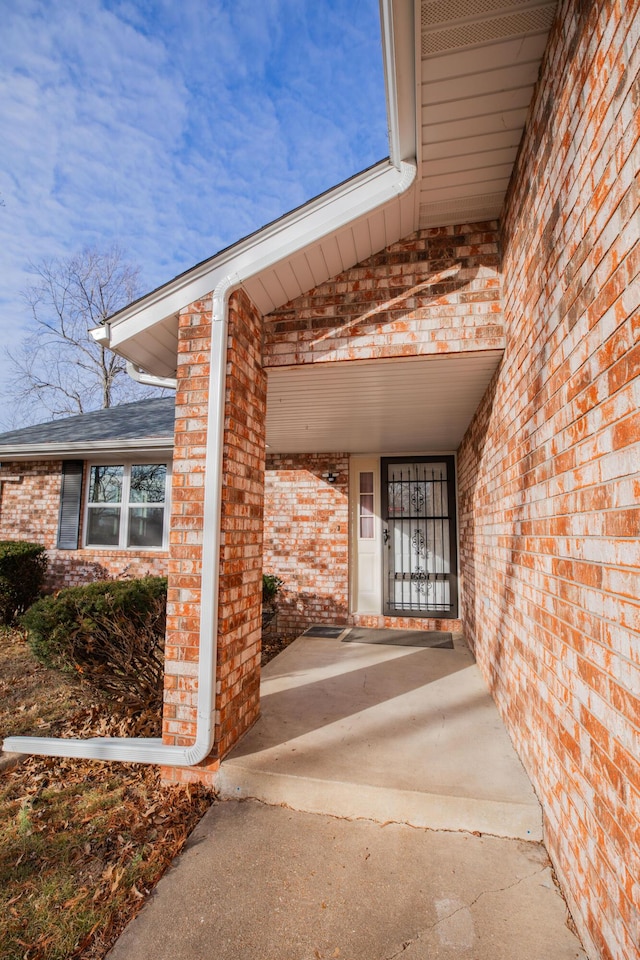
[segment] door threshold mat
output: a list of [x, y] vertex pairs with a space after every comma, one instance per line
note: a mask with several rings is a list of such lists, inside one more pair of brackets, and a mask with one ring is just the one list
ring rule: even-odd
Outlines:
[[319, 638], [334, 639], [338, 639], [347, 628], [344, 626], [312, 625], [301, 635], [303, 636]]
[[349, 642], [418, 647], [429, 647], [445, 649], [454, 649], [452, 633], [443, 631], [429, 631], [376, 628], [354, 628], [343, 638], [343, 642]]

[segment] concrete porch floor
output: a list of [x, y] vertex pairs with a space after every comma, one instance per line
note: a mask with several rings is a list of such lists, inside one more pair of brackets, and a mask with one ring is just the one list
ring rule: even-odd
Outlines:
[[263, 669], [261, 692], [261, 717], [222, 765], [217, 784], [223, 799], [255, 798], [270, 804], [283, 804], [298, 811], [405, 824], [439, 830], [458, 830], [536, 841], [543, 837], [540, 806], [462, 635], [454, 635], [454, 649], [384, 646], [302, 636]]

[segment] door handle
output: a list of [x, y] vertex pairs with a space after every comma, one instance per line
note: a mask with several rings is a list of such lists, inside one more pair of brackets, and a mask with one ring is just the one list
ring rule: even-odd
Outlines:
[[390, 534], [388, 528], [384, 528], [383, 531], [383, 542], [385, 546], [389, 541], [390, 539]]

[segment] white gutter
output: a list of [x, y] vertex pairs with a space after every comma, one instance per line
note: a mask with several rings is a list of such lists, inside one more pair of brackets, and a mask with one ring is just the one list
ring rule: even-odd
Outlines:
[[37, 459], [69, 459], [70, 454], [91, 458], [97, 455], [105, 455], [115, 452], [121, 453], [141, 450], [172, 455], [173, 449], [173, 436], [151, 437], [89, 441], [87, 440], [62, 443], [58, 441], [52, 442], [26, 445], [5, 445], [0, 448], [0, 461], [12, 461], [16, 462]]
[[131, 361], [126, 360], [126, 371], [129, 377], [140, 384], [145, 385], [175, 390], [177, 389], [177, 379], [157, 376], [147, 373]]
[[207, 442], [205, 469], [206, 478], [202, 543], [207, 545], [202, 557], [201, 591], [200, 646], [196, 740], [191, 747], [176, 747], [163, 744], [161, 739], [141, 738], [92, 738], [83, 740], [35, 737], [9, 737], [4, 742], [4, 749], [9, 752], [159, 764], [170, 766], [192, 766], [200, 762], [212, 751], [214, 736], [219, 569], [220, 524], [221, 517], [225, 382], [227, 354], [228, 304], [230, 295], [255, 274], [281, 260], [303, 246], [318, 239], [407, 190], [413, 183], [416, 173], [415, 163], [402, 162], [398, 171], [391, 167], [394, 176], [391, 184], [385, 184], [384, 195], [377, 189], [370, 195], [352, 195], [348, 204], [334, 202], [320, 223], [314, 221], [310, 231], [305, 231], [302, 223], [297, 223], [293, 238], [274, 249], [271, 258], [265, 256], [253, 265], [245, 253], [239, 254], [236, 272], [231, 272], [218, 283], [213, 294], [213, 312]]
[[[196, 741], [189, 747], [166, 746], [160, 739], [142, 738], [113, 738], [69, 739], [33, 737], [9, 737], [4, 742], [4, 750], [11, 752], [179, 766], [195, 766], [209, 755], [214, 744], [220, 529], [221, 520], [225, 382], [227, 354], [228, 305], [230, 295], [255, 275], [400, 195], [410, 188], [416, 176], [415, 160], [400, 161], [395, 157], [396, 166], [390, 165], [384, 174], [356, 186], [348, 185], [343, 194], [334, 195], [329, 202], [304, 208], [266, 246], [259, 236], [255, 238], [253, 255], [243, 245], [230, 260], [225, 276], [219, 279], [214, 288], [207, 441], [205, 465], [205, 486], [199, 651]], [[382, 0], [382, 9], [391, 4], [391, 0]], [[389, 47], [385, 46], [387, 57], [394, 54]]]
[[[388, 102], [398, 104], [398, 99], [395, 72], [395, 48], [393, 24], [393, 15], [390, 3], [380, 0], [381, 37], [383, 46], [383, 64], [385, 84]], [[401, 161], [399, 125], [397, 110], [388, 110], [387, 120], [388, 124], [388, 137], [391, 163], [399, 170]]]

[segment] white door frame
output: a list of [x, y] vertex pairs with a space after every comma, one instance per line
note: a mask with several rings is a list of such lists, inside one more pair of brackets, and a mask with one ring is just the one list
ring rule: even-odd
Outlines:
[[[350, 457], [349, 479], [350, 551], [352, 561], [350, 565], [350, 607], [352, 613], [372, 615], [380, 615], [382, 611], [382, 529], [380, 487], [380, 456], [356, 456]], [[360, 482], [363, 475], [372, 475], [372, 484]], [[371, 498], [361, 488], [371, 485], [372, 489]], [[373, 499], [372, 516], [368, 517], [368, 504]]]

